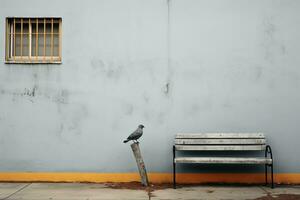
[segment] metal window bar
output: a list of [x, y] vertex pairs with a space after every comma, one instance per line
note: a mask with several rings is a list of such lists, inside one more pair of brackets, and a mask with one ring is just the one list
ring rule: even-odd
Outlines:
[[8, 31], [10, 30], [8, 26], [8, 19], [6, 19], [6, 34], [5, 47], [6, 51], [5, 49], [5, 59], [7, 60], [9, 56], [8, 54], [9, 52], [9, 44], [8, 40], [10, 37], [9, 36], [9, 32]]
[[13, 47], [14, 53], [14, 57], [13, 58], [15, 62], [16, 51], [15, 48], [16, 50], [16, 44], [15, 40], [16, 36], [15, 27], [16, 21], [14, 17], [13, 24], [13, 39], [14, 49]]
[[61, 19], [59, 19], [59, 26], [58, 35], [59, 33], [58, 37], [59, 41], [58, 46], [59, 44], [58, 50], [58, 54], [60, 62], [61, 60], [62, 52], [61, 54], [62, 50], [62, 26]]
[[32, 44], [31, 39], [32, 35], [31, 34], [32, 30], [31, 25], [31, 20], [29, 17], [29, 27], [27, 28], [29, 28], [28, 32], [29, 30], [28, 35], [28, 47], [29, 55], [28, 53], [29, 57], [29, 61], [31, 61], [31, 42]]
[[21, 19], [21, 30], [20, 39], [21, 37], [20, 51], [21, 60], [22, 60], [23, 54], [23, 19]]
[[38, 45], [38, 41], [39, 43], [38, 38], [38, 17], [36, 20], [36, 37], [35, 35], [36, 39], [36, 46], [35, 50], [36, 60], [38, 60], [38, 50], [39, 52]]
[[12, 58], [13, 56], [13, 42], [12, 44], [13, 38], [13, 27], [11, 23], [11, 21], [9, 25], [8, 25], [10, 30], [9, 45], [10, 48], [9, 53], [9, 58]]
[[53, 27], [53, 17], [51, 20], [51, 46], [50, 44], [51, 48], [51, 63], [53, 60], [53, 44], [54, 46], [53, 41], [53, 33], [54, 35], [53, 30], [54, 32]]
[[43, 59], [45, 62], [46, 54], [46, 20], [44, 17], [44, 44], [43, 55]]

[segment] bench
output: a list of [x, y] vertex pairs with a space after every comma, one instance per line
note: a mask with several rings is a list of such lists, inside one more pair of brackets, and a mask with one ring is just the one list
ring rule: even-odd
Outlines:
[[[176, 189], [176, 164], [187, 163], [194, 164], [198, 163], [203, 164], [261, 164], [265, 165], [265, 180], [266, 186], [268, 183], [268, 167], [272, 168], [271, 169], [271, 187], [274, 188], [273, 177], [273, 159], [271, 147], [268, 145], [266, 145], [266, 139], [263, 133], [180, 133], [176, 135], [175, 142], [173, 146], [173, 188]], [[245, 152], [248, 151], [263, 151], [265, 152], [264, 156], [246, 157], [223, 157], [219, 156], [209, 157], [205, 156], [197, 157], [175, 156], [177, 151], [211, 151], [211, 155], [213, 155], [213, 152], [221, 151], [225, 151], [229, 153], [233, 151]]]

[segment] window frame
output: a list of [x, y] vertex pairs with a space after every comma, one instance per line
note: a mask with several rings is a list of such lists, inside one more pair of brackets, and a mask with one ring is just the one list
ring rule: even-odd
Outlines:
[[[61, 64], [62, 62], [62, 17], [6, 17], [5, 30], [6, 28], [5, 37], [6, 35], [5, 44], [5, 63], [10, 64], [16, 63], [17, 64], [22, 64], [26, 63], [31, 64]], [[32, 55], [32, 38], [34, 34], [36, 34], [36, 43], [39, 39], [38, 35], [43, 35], [42, 39], [44, 48], [43, 49], [43, 55]], [[16, 39], [15, 41], [16, 30], [15, 28], [16, 20], [21, 20], [21, 33], [20, 31], [21, 37], [21, 55], [16, 57]], [[29, 24], [28, 26], [28, 55], [23, 56], [22, 53], [23, 46], [22, 40], [24, 35], [23, 30], [23, 19]], [[46, 34], [50, 34], [46, 32], [46, 25], [49, 24], [49, 19], [51, 26], [51, 33], [50, 31], [51, 38], [51, 42], [50, 46], [51, 50], [51, 56], [46, 56]], [[58, 34], [58, 56], [53, 55], [54, 49], [53, 51], [54, 45], [54, 34]], [[38, 28], [35, 33], [32, 32], [32, 28], [33, 24], [37, 24], [36, 29], [42, 20], [43, 27], [44, 32], [39, 33]], [[58, 23], [58, 32], [54, 33], [53, 25], [55, 19], [55, 23]], [[38, 44], [36, 44], [35, 53], [39, 49], [37, 48]]]

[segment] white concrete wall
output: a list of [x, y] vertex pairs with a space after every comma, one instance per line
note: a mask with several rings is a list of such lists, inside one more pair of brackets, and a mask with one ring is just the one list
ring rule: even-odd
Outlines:
[[[141, 143], [148, 171], [166, 172], [171, 170], [171, 150], [174, 134], [179, 131], [200, 132], [252, 132], [261, 131], [266, 133], [275, 155], [275, 172], [299, 172], [300, 167], [299, 148], [300, 76], [300, 36], [300, 1], [294, 0], [159, 0], [104, 0], [68, 1], [54, 0], [50, 2], [43, 0], [1, 0], [0, 9], [0, 54], [2, 58], [0, 64], [0, 171], [79, 171], [122, 172], [137, 171], [128, 145], [123, 144], [122, 140], [135, 129], [138, 124], [143, 123], [146, 127]], [[4, 64], [5, 18], [11, 16], [62, 16], [63, 38], [63, 63], [59, 65], [24, 65]]]

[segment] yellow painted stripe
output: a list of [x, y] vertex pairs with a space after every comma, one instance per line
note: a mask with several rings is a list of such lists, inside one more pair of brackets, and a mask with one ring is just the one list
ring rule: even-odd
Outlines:
[[[90, 182], [94, 183], [113, 182], [125, 182], [140, 181], [139, 174], [137, 173], [79, 173], [67, 172], [69, 173], [61, 172], [0, 172], [0, 181], [19, 182]], [[180, 183], [245, 183], [249, 184], [254, 183], [264, 183], [264, 173], [208, 173], [204, 174], [198, 173], [178, 173], [177, 176], [177, 182]], [[279, 173], [274, 175], [275, 182], [279, 184], [300, 184], [300, 173]], [[151, 182], [154, 183], [172, 183], [172, 173], [149, 173], [148, 175]]]

